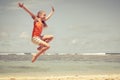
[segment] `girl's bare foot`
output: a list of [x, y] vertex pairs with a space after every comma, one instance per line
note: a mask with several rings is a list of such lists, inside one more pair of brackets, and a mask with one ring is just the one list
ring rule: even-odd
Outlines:
[[37, 58], [36, 54], [35, 56], [34, 54], [32, 57], [32, 63], [35, 62], [35, 61]]

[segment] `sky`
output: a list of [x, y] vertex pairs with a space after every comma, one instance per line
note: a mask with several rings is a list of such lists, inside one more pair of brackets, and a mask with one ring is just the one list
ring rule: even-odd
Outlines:
[[51, 47], [47, 52], [52, 54], [57, 53], [68, 53], [66, 54], [73, 53], [102, 53], [100, 52], [107, 53], [119, 53], [120, 51], [120, 35], [119, 37], [120, 31], [120, 0], [0, 0], [0, 52], [10, 52], [8, 53], [17, 52], [27, 52], [25, 53], [32, 52], [37, 52], [36, 48], [38, 47], [31, 42], [31, 37], [33, 26], [33, 21], [29, 14], [28, 15], [25, 11], [18, 7], [18, 2], [23, 2], [26, 7], [32, 12], [36, 15], [39, 10], [44, 10], [48, 15], [51, 9], [51, 6], [54, 6], [55, 10], [55, 12], [53, 16], [47, 21], [47, 23], [49, 27], [45, 29], [44, 28], [43, 34], [50, 34], [54, 35], [54, 40], [50, 43]]

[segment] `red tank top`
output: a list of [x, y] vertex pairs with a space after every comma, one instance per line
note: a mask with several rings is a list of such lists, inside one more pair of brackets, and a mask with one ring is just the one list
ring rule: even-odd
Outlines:
[[41, 35], [43, 26], [42, 22], [34, 22], [34, 26], [32, 34], [32, 37], [39, 37]]

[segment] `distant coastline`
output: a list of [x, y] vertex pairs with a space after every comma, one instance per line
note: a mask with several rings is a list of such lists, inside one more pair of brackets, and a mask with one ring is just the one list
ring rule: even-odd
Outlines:
[[[58, 53], [50, 54], [52, 53], [47, 53], [43, 55], [120, 55], [120, 53]], [[30, 55], [34, 54], [34, 52], [0, 52], [0, 55]]]

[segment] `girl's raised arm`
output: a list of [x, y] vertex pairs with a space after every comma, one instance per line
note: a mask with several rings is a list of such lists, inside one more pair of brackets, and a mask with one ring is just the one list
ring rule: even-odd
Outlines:
[[29, 13], [32, 18], [35, 19], [36, 17], [33, 13], [26, 8], [23, 3], [18, 3], [19, 7], [23, 9], [28, 13]]
[[52, 9], [48, 16], [46, 18], [47, 21], [53, 14], [54, 12], [55, 11], [53, 6], [52, 5]]

